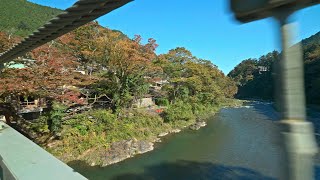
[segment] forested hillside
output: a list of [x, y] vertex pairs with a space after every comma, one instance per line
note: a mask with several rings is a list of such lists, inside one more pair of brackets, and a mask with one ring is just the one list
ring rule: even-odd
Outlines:
[[[6, 115], [7, 123], [14, 126], [38, 143], [44, 145], [51, 152], [64, 161], [81, 160], [96, 164], [106, 164], [110, 162], [101, 162], [114, 143], [130, 140], [137, 142], [154, 142], [161, 132], [178, 132], [180, 128], [191, 126], [195, 129], [201, 128], [199, 123], [206, 119], [221, 107], [237, 102], [232, 99], [238, 88], [232, 79], [223, 74], [210, 60], [206, 60], [195, 57], [190, 51], [183, 47], [177, 47], [164, 54], [158, 55], [154, 52], [158, 46], [155, 39], [149, 38], [146, 43], [142, 43], [142, 37], [136, 34], [132, 39], [119, 31], [100, 26], [97, 22], [91, 22], [28, 53], [24, 57], [14, 60], [11, 64], [18, 64], [24, 68], [13, 68], [8, 65], [0, 72], [0, 114]], [[5, 51], [13, 44], [21, 40], [21, 35], [33, 30], [59, 11], [22, 1], [13, 0], [7, 1], [2, 0], [1, 8], [8, 6], [6, 10], [2, 10], [5, 21], [1, 21], [0, 27], [4, 29], [0, 34], [0, 51]], [[45, 109], [42, 113], [27, 118], [18, 113], [23, 110], [30, 111], [30, 110]], [[13, 9], [19, 9], [15, 17]], [[145, 99], [149, 104], [142, 104]]]
[[12, 34], [16, 35], [25, 36], [38, 28], [46, 22], [58, 14], [62, 12], [61, 10], [47, 7], [28, 2], [27, 0], [0, 0], [0, 31], [7, 32], [8, 34]]
[[[239, 89], [237, 96], [241, 98], [256, 98], [273, 100], [274, 96], [273, 92], [274, 90], [274, 74], [272, 69], [276, 67], [275, 63], [281, 58], [279, 52], [275, 51], [262, 56], [258, 59], [248, 59], [243, 61], [232, 70], [228, 75], [236, 81]], [[318, 33], [306, 39], [302, 40], [303, 56], [304, 61], [306, 92], [307, 98], [307, 102], [313, 104], [320, 104], [320, 61], [320, 31]]]

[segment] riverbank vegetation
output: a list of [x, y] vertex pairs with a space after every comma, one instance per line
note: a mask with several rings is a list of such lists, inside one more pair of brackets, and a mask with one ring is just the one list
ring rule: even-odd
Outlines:
[[[109, 110], [91, 110], [74, 116], [63, 123], [63, 127], [61, 131], [60, 140], [53, 141], [45, 148], [50, 152], [66, 162], [74, 160], [83, 160], [90, 164], [103, 165], [103, 160], [112, 144], [118, 142], [125, 140], [130, 140], [134, 139], [140, 141], [155, 142], [160, 134], [173, 132], [177, 129], [182, 129], [186, 128], [200, 120], [205, 121], [221, 108], [221, 106], [203, 108], [202, 113], [192, 111], [192, 109], [170, 109], [170, 107], [164, 111], [167, 117], [163, 118], [161, 114], [154, 113], [144, 109], [123, 109], [118, 116], [113, 113]], [[239, 106], [240, 102], [234, 102]], [[118, 151], [122, 151], [126, 149], [118, 149]], [[175, 104], [174, 104], [171, 106], [180, 106]], [[188, 103], [186, 106], [191, 107]]]

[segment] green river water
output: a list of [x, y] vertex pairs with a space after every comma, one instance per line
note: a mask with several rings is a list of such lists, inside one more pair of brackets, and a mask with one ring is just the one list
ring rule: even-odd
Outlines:
[[94, 180], [98, 180], [117, 179], [121, 180], [140, 179], [161, 180], [226, 179], [242, 179], [246, 180], [267, 179], [279, 179], [284, 166], [282, 159], [283, 153], [279, 139], [279, 132], [276, 119], [278, 118], [276, 113], [270, 104], [256, 102], [247, 106], [239, 108], [227, 108], [223, 109], [212, 118], [208, 122], [207, 126], [197, 131], [185, 130], [177, 134], [170, 135], [162, 139], [163, 143], [157, 143], [154, 151], [139, 155], [116, 164], [105, 167], [91, 167], [79, 161], [69, 163], [70, 166], [88, 178]]

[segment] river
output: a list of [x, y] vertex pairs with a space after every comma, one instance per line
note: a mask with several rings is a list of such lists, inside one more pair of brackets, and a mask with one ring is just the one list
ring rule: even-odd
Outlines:
[[[164, 180], [223, 179], [241, 179], [250, 180], [263, 179], [268, 180], [280, 178], [283, 171], [284, 165], [281, 159], [283, 152], [279, 140], [279, 130], [277, 124], [278, 115], [269, 103], [255, 102], [240, 108], [224, 108], [211, 119], [208, 121], [208, 125], [198, 131], [186, 130], [180, 133], [171, 135], [164, 138], [162, 143], [157, 144], [155, 150], [107, 167], [91, 167], [79, 161], [69, 163], [75, 170], [92, 180], [118, 179], [123, 180], [137, 179]], [[311, 113], [313, 120], [320, 114]]]

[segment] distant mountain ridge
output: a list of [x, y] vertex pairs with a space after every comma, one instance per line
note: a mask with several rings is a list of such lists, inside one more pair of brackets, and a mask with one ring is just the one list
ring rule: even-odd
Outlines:
[[320, 30], [319, 32], [313, 35], [308, 38], [302, 40], [302, 45], [305, 46], [312, 44], [320, 44]]
[[11, 34], [22, 36], [26, 36], [41, 26], [46, 22], [58, 14], [62, 12], [62, 10], [54, 8], [44, 6], [32, 3], [25, 0], [0, 0], [0, 30]]
[[[274, 97], [274, 77], [273, 68], [276, 67], [275, 64], [281, 57], [280, 52], [275, 51], [262, 56], [258, 59], [250, 59], [244, 60], [233, 69], [228, 75], [230, 77], [234, 79], [238, 85], [239, 90], [237, 96], [240, 98], [254, 98], [267, 99], [272, 100]], [[320, 38], [320, 32], [319, 32], [307, 38], [302, 40], [303, 57], [304, 65], [305, 89], [307, 101], [310, 104], [316, 104], [320, 105]], [[263, 71], [262, 68], [266, 68]]]

